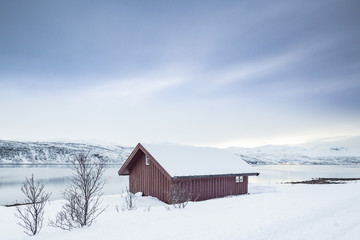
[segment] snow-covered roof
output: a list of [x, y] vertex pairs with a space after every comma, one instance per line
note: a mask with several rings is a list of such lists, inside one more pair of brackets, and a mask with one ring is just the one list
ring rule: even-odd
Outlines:
[[239, 157], [232, 153], [226, 150], [214, 148], [169, 144], [141, 144], [172, 177], [195, 176], [222, 175], [238, 174], [257, 175], [257, 171]]

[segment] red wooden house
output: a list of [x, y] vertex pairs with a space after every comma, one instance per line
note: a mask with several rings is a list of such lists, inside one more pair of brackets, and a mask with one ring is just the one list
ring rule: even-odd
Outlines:
[[118, 172], [119, 175], [129, 175], [129, 188], [132, 193], [141, 192], [146, 196], [153, 196], [169, 204], [168, 197], [168, 193], [171, 186], [175, 184], [187, 189], [195, 194], [197, 200], [204, 200], [232, 195], [246, 194], [248, 191], [248, 176], [260, 175], [251, 166], [235, 155], [228, 151], [214, 148], [197, 147], [178, 145], [165, 144], [161, 145], [147, 145], [139, 143]]

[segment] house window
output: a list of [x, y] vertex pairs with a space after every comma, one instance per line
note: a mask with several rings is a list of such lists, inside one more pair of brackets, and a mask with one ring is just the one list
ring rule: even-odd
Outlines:
[[236, 183], [243, 182], [243, 176], [236, 176]]
[[148, 156], [145, 156], [145, 164], [148, 165], [150, 164], [150, 160]]

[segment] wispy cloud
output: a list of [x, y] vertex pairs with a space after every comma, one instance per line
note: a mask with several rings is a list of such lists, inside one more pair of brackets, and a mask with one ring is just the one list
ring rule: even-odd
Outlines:
[[249, 57], [241, 62], [227, 68], [221, 69], [223, 70], [218, 69], [218, 73], [212, 81], [217, 85], [222, 85], [231, 84], [235, 82], [239, 83], [253, 80], [265, 76], [268, 82], [273, 82], [277, 80], [270, 77], [275, 73], [280, 73], [285, 74], [291, 77], [291, 69], [296, 68], [294, 65], [308, 60], [311, 65], [311, 59], [314, 55], [319, 54], [323, 51], [332, 47], [336, 42], [335, 38], [331, 39], [319, 38], [315, 38], [294, 46], [286, 50], [267, 56], [259, 56], [254, 60]]
[[287, 65], [298, 59], [291, 55], [286, 54], [256, 61], [244, 63], [230, 68], [223, 71], [219, 73], [213, 81], [215, 86], [229, 84], [236, 82], [238, 83], [250, 81], [256, 78], [266, 76], [272, 74], [281, 70]]
[[[281, 1], [259, 4], [253, 1], [231, 1], [227, 3], [200, 1], [159, 3], [134, 1], [125, 4], [121, 1], [89, 4], [80, 0], [75, 3], [66, 1], [27, 4], [11, 1], [0, 8], [0, 24], [7, 23], [0, 30], [0, 133], [31, 135], [35, 138], [37, 132], [56, 138], [66, 130], [69, 137], [82, 135], [116, 139], [121, 135], [123, 139], [138, 138], [133, 129], [151, 141], [177, 141], [198, 144], [209, 142], [227, 142], [255, 138], [273, 142], [310, 135], [314, 132], [319, 135], [344, 132], [358, 131], [358, 117], [360, 113], [360, 77], [359, 18], [357, 1], [318, 1], [311, 3]], [[145, 112], [149, 118], [145, 124], [142, 118]], [[345, 129], [337, 126], [337, 122], [350, 127]], [[331, 120], [327, 128], [322, 126]], [[123, 117], [125, 111], [128, 118]]]
[[149, 98], [167, 89], [175, 87], [183, 82], [183, 79], [174, 77], [169, 77], [149, 78], [143, 77], [145, 78], [138, 78], [107, 81], [105, 84], [100, 84], [85, 91], [85, 95], [91, 96], [97, 98], [120, 99], [128, 99], [135, 100], [133, 99], [141, 100]]

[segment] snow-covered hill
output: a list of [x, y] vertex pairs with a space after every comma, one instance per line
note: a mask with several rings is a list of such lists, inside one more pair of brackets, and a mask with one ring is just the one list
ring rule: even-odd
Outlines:
[[[300, 164], [347, 165], [360, 164], [360, 137], [327, 139], [295, 146], [264, 146], [253, 148], [232, 147], [227, 149], [249, 163], [254, 164]], [[108, 144], [96, 142], [92, 143], [51, 142], [28, 142], [8, 141], [0, 140], [0, 164], [64, 164], [68, 163], [70, 158], [78, 153], [83, 152], [92, 154], [102, 158], [109, 163], [116, 164], [122, 164], [130, 154], [133, 148], [114, 144]]]
[[126, 160], [132, 149], [132, 147], [126, 147], [113, 144], [105, 144], [83, 143], [55, 142], [28, 142], [10, 141], [0, 140], [0, 164], [65, 164], [69, 163], [70, 158], [79, 153], [91, 153], [89, 154], [104, 159], [107, 163], [116, 164], [121, 164]]
[[287, 146], [283, 145], [279, 146], [264, 146], [253, 148], [245, 148], [233, 147], [227, 149], [234, 153], [249, 163], [256, 164], [300, 164], [345, 165], [360, 164], [360, 137], [353, 137], [347, 138], [326, 139], [295, 146]]

